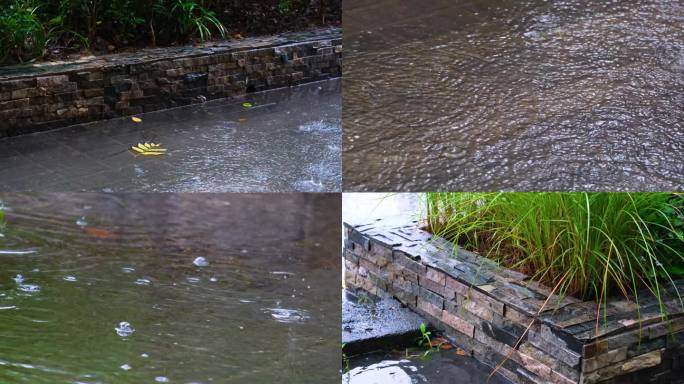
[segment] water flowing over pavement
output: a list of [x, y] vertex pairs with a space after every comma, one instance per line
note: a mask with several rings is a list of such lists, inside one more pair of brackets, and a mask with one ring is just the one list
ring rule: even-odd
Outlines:
[[345, 190], [399, 191], [447, 190], [684, 190], [684, 38], [684, 5], [681, 1], [649, 0], [604, 2], [583, 0], [505, 2], [473, 0], [462, 1], [438, 0], [432, 2], [387, 0], [351, 0], [345, 2], [344, 143], [343, 163]]
[[[2, 191], [146, 191], [169, 192], [326, 192], [339, 191], [341, 187], [341, 85], [339, 78], [290, 88], [251, 94], [246, 99], [254, 106], [245, 108], [242, 100], [225, 99], [141, 115], [142, 123], [136, 124], [128, 117], [0, 140], [0, 178]], [[151, 157], [135, 156], [127, 150], [141, 141], [159, 143], [168, 150], [168, 155]]]
[[154, 382], [187, 383], [322, 383], [339, 376], [340, 352], [339, 335], [340, 319], [339, 278], [340, 214], [340, 195], [314, 194], [245, 195], [225, 194], [72, 194], [0, 195], [6, 208], [7, 224], [0, 238], [0, 250], [34, 250], [29, 254], [0, 253], [0, 383], [131, 383]]

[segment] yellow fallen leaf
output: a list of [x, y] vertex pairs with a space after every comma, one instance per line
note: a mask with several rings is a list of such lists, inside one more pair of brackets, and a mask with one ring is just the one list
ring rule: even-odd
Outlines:
[[250, 108], [254, 105], [253, 104], [249, 102], [246, 102], [241, 105], [246, 108]]
[[245, 118], [240, 118], [239, 121], [241, 123], [243, 123], [247, 121], [249, 119]]
[[131, 146], [131, 150], [145, 156], [158, 156], [166, 153], [166, 149], [160, 147], [160, 144], [150, 143], [139, 143], [135, 146]]
[[134, 116], [135, 117], [131, 117], [131, 120], [136, 123], [141, 123], [142, 121], [143, 120], [139, 118]]

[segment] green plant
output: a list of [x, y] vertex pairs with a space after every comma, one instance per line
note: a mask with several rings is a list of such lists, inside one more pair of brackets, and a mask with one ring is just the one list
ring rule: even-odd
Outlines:
[[290, 12], [292, 5], [292, 0], [279, 0], [277, 6], [278, 11], [282, 14], [284, 14]]
[[222, 37], [226, 37], [226, 30], [224, 26], [218, 19], [215, 13], [192, 0], [173, 0], [169, 3], [164, 0], [158, 0], [154, 8], [156, 13], [175, 25], [175, 30], [178, 36], [186, 38], [196, 33], [202, 41], [212, 38], [212, 29], [216, 29]]
[[44, 54], [48, 38], [44, 27], [37, 15], [38, 7], [30, 0], [16, 0], [14, 3], [0, 12], [0, 61], [5, 61], [8, 57], [12, 57], [21, 62], [40, 57]]
[[369, 297], [365, 294], [361, 293], [362, 294], [359, 294], [357, 299], [357, 303], [363, 305], [371, 303], [371, 301]]
[[[661, 193], [429, 193], [425, 196], [429, 230], [453, 241], [464, 248], [476, 251], [509, 267], [526, 273], [535, 279], [553, 286], [558, 285], [559, 294], [591, 298], [605, 305], [607, 296], [618, 292], [637, 301], [639, 288], [646, 288], [659, 300], [662, 313], [665, 287], [674, 284], [674, 279], [680, 277], [684, 263], [684, 237], [681, 225], [682, 206], [672, 201], [673, 194]], [[683, 302], [677, 292], [678, 301]]]
[[418, 345], [426, 349], [422, 356], [425, 357], [434, 351], [431, 335], [433, 334], [428, 330], [426, 324], [421, 323], [420, 328], [421, 335], [418, 341]]
[[349, 358], [344, 351], [344, 349], [346, 345], [346, 343], [342, 343], [341, 346], [342, 350], [343, 350], [342, 354], [343, 358], [343, 365], [344, 363], [343, 373], [349, 373], [351, 369], [350, 364], [350, 360]]

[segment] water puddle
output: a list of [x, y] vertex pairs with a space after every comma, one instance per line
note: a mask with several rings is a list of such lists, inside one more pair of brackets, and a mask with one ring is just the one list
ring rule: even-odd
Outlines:
[[339, 333], [339, 295], [340, 203], [338, 195], [132, 194], [8, 194], [0, 196], [8, 207], [0, 250], [36, 250], [29, 258], [11, 251], [0, 254], [0, 383], [139, 383], [143, 382], [196, 383], [269, 383], [276, 382], [321, 383], [339, 375], [340, 339], [329, 337]]
[[436, 0], [427, 5], [422, 1], [381, 0], [345, 2], [345, 64], [344, 87], [344, 166], [346, 189], [363, 190], [611, 190], [681, 190], [684, 166], [680, 159], [684, 149], [684, 73], [682, 64], [684, 56], [683, 2], [656, 0], [593, 2], [581, 0], [545, 1], [537, 0], [510, 2], [470, 0], [464, 1]]
[[343, 375], [342, 384], [414, 384], [427, 383], [434, 384], [475, 383], [510, 384], [508, 380], [497, 374], [488, 379], [492, 369], [478, 363], [471, 357], [457, 355], [451, 351], [445, 351], [432, 354], [424, 358], [408, 358], [401, 356], [401, 353], [379, 353], [350, 359], [350, 370]]

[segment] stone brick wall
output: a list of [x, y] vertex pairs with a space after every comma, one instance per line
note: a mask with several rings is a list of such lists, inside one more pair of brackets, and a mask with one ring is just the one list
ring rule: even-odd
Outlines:
[[[494, 367], [510, 356], [498, 372], [516, 383], [653, 383], [684, 383], [684, 315], [673, 288], [667, 294], [666, 309], [670, 315], [667, 320], [661, 318], [656, 299], [645, 292], [640, 295], [640, 316], [634, 303], [619, 297], [609, 301], [609, 305], [598, 314], [601, 319], [606, 315], [607, 322], [596, 323], [598, 307], [595, 302], [582, 302], [574, 298], [553, 296], [547, 287], [531, 281], [524, 274], [499, 267], [492, 261], [459, 249], [457, 255], [453, 257], [453, 244], [419, 229], [415, 225], [401, 226], [384, 225], [381, 220], [367, 225], [345, 225], [344, 263], [346, 286], [363, 289], [379, 297], [392, 296], [422, 315], [456, 344], [464, 348], [480, 361]], [[684, 295], [684, 282], [678, 282], [678, 291]], [[547, 298], [549, 303], [541, 310]]]
[[342, 48], [341, 31], [336, 28], [303, 33], [230, 41], [198, 47], [182, 47], [144, 50], [130, 54], [113, 55], [68, 63], [45, 63], [15, 67], [0, 67], [0, 137], [48, 129], [114, 117], [131, 115], [199, 102], [210, 99], [242, 95], [249, 92], [293, 85], [340, 76]]

